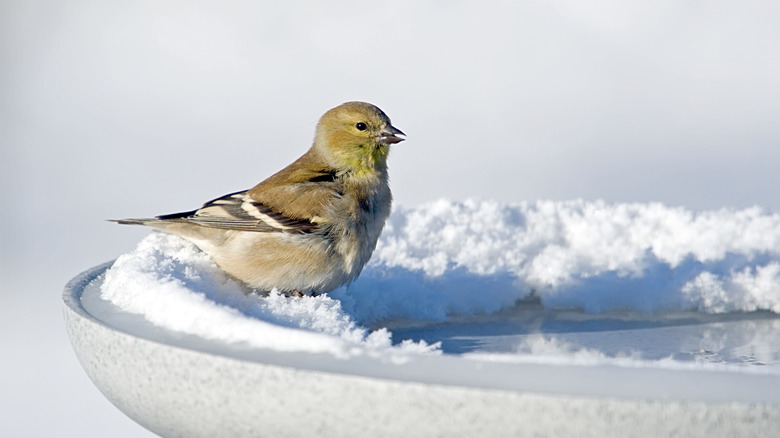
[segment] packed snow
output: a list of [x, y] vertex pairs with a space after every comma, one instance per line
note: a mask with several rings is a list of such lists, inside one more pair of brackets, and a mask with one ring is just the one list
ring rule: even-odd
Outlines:
[[[396, 208], [386, 226], [371, 261], [353, 284], [319, 297], [289, 298], [273, 292], [267, 296], [249, 294], [193, 245], [175, 236], [154, 232], [140, 242], [135, 250], [118, 258], [105, 277], [100, 296], [124, 311], [143, 316], [152, 324], [176, 332], [239, 345], [283, 351], [329, 352], [335, 355], [441, 353], [440, 339], [423, 336], [417, 328], [509, 313], [529, 302], [526, 312], [559, 312], [557, 318], [576, 320], [620, 314], [646, 325], [666, 315], [694, 314], [706, 319], [747, 312], [764, 316], [738, 328], [753, 332], [759, 319], [763, 332], [751, 352], [780, 340], [780, 215], [758, 208], [698, 212], [659, 204], [613, 204], [600, 201], [544, 201], [507, 204], [490, 201], [440, 201], [413, 208]], [[601, 359], [606, 353], [561, 339], [536, 335], [525, 338], [509, 349], [519, 354], [547, 357], [564, 355]], [[640, 360], [634, 349], [611, 354], [618, 360]], [[705, 360], [709, 350], [694, 348], [690, 351], [697, 361]], [[777, 351], [764, 352], [763, 363], [780, 360]], [[468, 351], [472, 357], [495, 357], [487, 351]], [[663, 355], [652, 359], [676, 360], [680, 357]], [[756, 354], [747, 354], [754, 363]]]

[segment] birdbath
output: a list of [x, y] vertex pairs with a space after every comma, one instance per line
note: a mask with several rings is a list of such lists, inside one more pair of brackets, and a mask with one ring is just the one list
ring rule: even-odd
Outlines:
[[[390, 356], [364, 354], [342, 357], [328, 353], [294, 352], [265, 348], [250, 348], [162, 329], [135, 315], [123, 313], [100, 302], [99, 289], [109, 262], [81, 273], [66, 285], [63, 295], [66, 326], [73, 348], [85, 372], [111, 403], [143, 427], [163, 437], [283, 437], [482, 436], [578, 436], [586, 432], [595, 436], [662, 436], [672, 434], [687, 436], [768, 436], [780, 429], [780, 391], [765, 388], [780, 388], [780, 376], [775, 374], [741, 373], [712, 369], [562, 362], [552, 363], [495, 359], [488, 350], [482, 354], [413, 354]], [[435, 338], [442, 328], [436, 326], [416, 328], [417, 336]], [[461, 327], [479, 332], [497, 321], [471, 322]], [[495, 335], [484, 331], [483, 341], [488, 345]], [[458, 331], [458, 322], [447, 325], [451, 334]]]

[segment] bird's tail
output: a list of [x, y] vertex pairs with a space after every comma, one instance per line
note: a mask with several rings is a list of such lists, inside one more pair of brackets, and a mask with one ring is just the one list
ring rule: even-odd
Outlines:
[[140, 219], [132, 218], [127, 219], [109, 220], [107, 221], [112, 222], [119, 224], [140, 225], [151, 225], [155, 222], [160, 222], [160, 220], [155, 218], [138, 218]]
[[108, 220], [118, 224], [137, 225], [147, 226], [158, 230], [178, 235], [195, 243], [224, 240], [224, 230], [211, 227], [198, 226], [178, 217], [178, 215], [170, 215], [154, 218], [133, 218], [113, 220]]

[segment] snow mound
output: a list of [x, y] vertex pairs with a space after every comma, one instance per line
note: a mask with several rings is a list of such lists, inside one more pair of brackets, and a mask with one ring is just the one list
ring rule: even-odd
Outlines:
[[393, 347], [390, 332], [384, 329], [371, 332], [355, 323], [353, 319], [342, 310], [339, 302], [327, 296], [292, 298], [273, 292], [267, 298], [247, 293], [246, 289], [223, 273], [211, 259], [191, 243], [174, 235], [154, 232], [141, 241], [134, 251], [119, 257], [107, 272], [101, 287], [101, 297], [125, 311], [143, 316], [153, 324], [173, 331], [253, 348], [268, 348], [280, 351], [328, 352], [339, 357], [347, 357], [363, 354], [374, 355], [388, 353], [402, 359], [403, 354], [411, 352], [435, 352], [437, 347], [424, 343], [405, 342]]
[[144, 239], [135, 250], [118, 258], [102, 283], [102, 297], [128, 312], [143, 315], [152, 323], [179, 332], [245, 345], [287, 351], [329, 352], [344, 357], [353, 355], [437, 351], [437, 345], [407, 341], [393, 347], [388, 329], [370, 331], [362, 325], [380, 326], [383, 320], [444, 321], [454, 317], [494, 313], [534, 296], [548, 309], [582, 309], [593, 313], [623, 310], [640, 312], [695, 311], [710, 313], [765, 311], [780, 313], [780, 215], [757, 208], [698, 212], [656, 204], [611, 204], [600, 201], [543, 201], [506, 204], [490, 201], [441, 201], [414, 208], [397, 208], [391, 216], [369, 265], [352, 285], [319, 297], [289, 298], [273, 293], [268, 298], [246, 293], [240, 285], [222, 273], [209, 257], [181, 238], [157, 232]]
[[369, 266], [350, 288], [336, 291], [331, 295], [340, 299], [359, 321], [377, 321], [390, 318], [442, 321], [453, 315], [491, 313], [534, 295], [545, 307], [559, 309], [576, 308], [595, 313], [624, 309], [646, 313], [673, 311], [698, 311], [708, 313], [745, 312], [764, 310], [780, 313], [780, 216], [756, 207], [737, 211], [726, 210], [696, 212], [657, 203], [610, 204], [602, 201], [542, 201], [507, 204], [491, 201], [439, 201], [415, 208], [398, 208], [390, 218]]

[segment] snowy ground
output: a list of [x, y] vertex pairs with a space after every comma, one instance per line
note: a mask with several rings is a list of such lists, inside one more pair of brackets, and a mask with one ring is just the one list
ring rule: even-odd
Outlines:
[[249, 296], [192, 245], [174, 236], [153, 232], [132, 252], [120, 257], [106, 275], [99, 298], [90, 304], [109, 319], [125, 313], [137, 314], [164, 330], [245, 348], [329, 353], [342, 358], [360, 355], [450, 354], [478, 360], [570, 364], [602, 364], [669, 368], [692, 367], [780, 375], [780, 215], [756, 209], [693, 212], [657, 204], [614, 204], [580, 201], [507, 204], [474, 201], [456, 202], [443, 200], [412, 209], [396, 209], [370, 263], [356, 282], [326, 296], [298, 298]]

